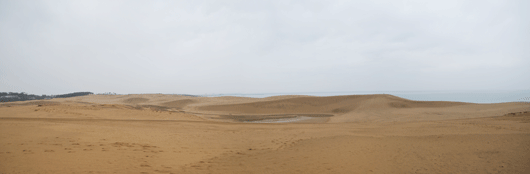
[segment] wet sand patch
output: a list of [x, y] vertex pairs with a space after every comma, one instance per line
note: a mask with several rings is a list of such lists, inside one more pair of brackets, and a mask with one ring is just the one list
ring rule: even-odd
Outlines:
[[276, 114], [274, 115], [220, 115], [218, 119], [226, 119], [231, 120], [236, 122], [255, 123], [284, 123], [295, 122], [313, 119], [316, 118], [324, 118], [331, 117], [334, 115], [328, 114]]

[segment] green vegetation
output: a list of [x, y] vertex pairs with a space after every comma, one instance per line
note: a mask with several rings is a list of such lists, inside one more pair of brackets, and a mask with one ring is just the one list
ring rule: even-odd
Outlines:
[[0, 102], [8, 102], [17, 101], [36, 100], [46, 99], [59, 98], [63, 98], [81, 96], [93, 94], [92, 92], [77, 92], [65, 94], [57, 95], [40, 95], [42, 96], [32, 94], [28, 94], [24, 92], [19, 93], [13, 92], [0, 92]]

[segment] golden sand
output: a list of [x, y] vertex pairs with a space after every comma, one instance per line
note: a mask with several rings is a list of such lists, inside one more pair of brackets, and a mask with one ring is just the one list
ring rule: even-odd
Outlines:
[[412, 101], [389, 95], [367, 95], [322, 97], [300, 96], [279, 96], [263, 98], [225, 97], [192, 97], [173, 95], [152, 94], [148, 95], [98, 95], [38, 101], [4, 103], [0, 105], [0, 173], [235, 173], [444, 173], [530, 173], [530, 103], [479, 104], [452, 102], [430, 102]]

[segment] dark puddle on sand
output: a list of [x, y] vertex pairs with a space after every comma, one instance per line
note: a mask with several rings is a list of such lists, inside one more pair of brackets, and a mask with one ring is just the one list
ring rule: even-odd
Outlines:
[[326, 114], [279, 114], [277, 115], [221, 115], [220, 118], [223, 119], [227, 119], [232, 120], [237, 122], [250, 123], [285, 123], [302, 122], [309, 121], [315, 119], [320, 119], [330, 117], [334, 115]]
[[283, 123], [298, 122], [313, 119], [313, 117], [299, 116], [298, 117], [290, 118], [271, 119], [267, 119], [256, 121], [245, 121], [243, 122], [252, 123]]

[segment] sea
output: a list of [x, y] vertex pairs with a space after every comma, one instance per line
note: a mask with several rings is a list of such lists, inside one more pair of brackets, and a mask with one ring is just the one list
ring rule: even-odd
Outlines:
[[494, 103], [517, 102], [530, 102], [530, 90], [506, 90], [474, 91], [469, 90], [465, 91], [360, 91], [338, 92], [312, 92], [290, 93], [239, 93], [217, 94], [210, 94], [198, 95], [205, 97], [235, 96], [242, 97], [263, 98], [272, 96], [289, 95], [298, 95], [321, 96], [357, 95], [384, 94], [388, 94], [411, 100], [424, 101], [449, 101], [475, 103]]

